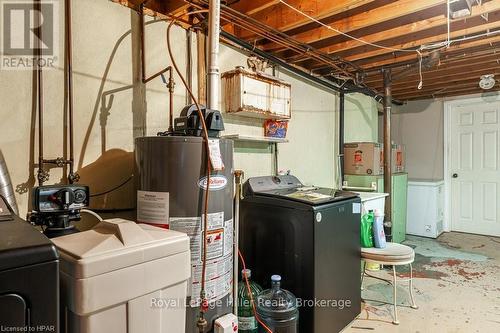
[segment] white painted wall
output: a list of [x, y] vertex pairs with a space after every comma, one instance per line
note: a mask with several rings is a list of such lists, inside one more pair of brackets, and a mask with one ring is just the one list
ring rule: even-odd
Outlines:
[[[73, 14], [75, 142], [76, 161], [84, 182], [91, 184], [93, 193], [111, 188], [130, 175], [134, 137], [144, 134], [153, 135], [167, 128], [168, 92], [159, 79], [148, 83], [145, 95], [139, 79], [137, 16], [128, 9], [108, 1], [98, 0], [73, 1]], [[292, 119], [290, 123], [288, 136], [290, 143], [280, 145], [279, 161], [280, 169], [289, 169], [305, 183], [327, 186], [335, 186], [335, 154], [337, 143], [337, 98], [334, 94], [300, 80], [285, 73], [280, 73], [280, 77], [292, 83]], [[6, 159], [17, 193], [21, 216], [25, 215], [28, 209], [29, 196], [28, 189], [35, 185], [36, 167], [32, 167], [37, 157], [36, 122], [32, 98], [32, 73], [28, 71], [0, 71], [0, 146]], [[45, 71], [45, 157], [52, 158], [62, 156], [63, 128], [63, 68]], [[272, 170], [272, 157], [267, 147], [243, 146], [236, 149], [235, 167], [245, 169], [247, 177], [270, 174]], [[170, 63], [166, 52], [165, 23], [154, 23], [146, 27], [147, 69], [148, 74], [155, 73]], [[226, 116], [226, 133], [263, 134], [262, 122]], [[135, 87], [115, 94], [106, 125], [106, 145], [103, 153], [100, 119], [103, 92], [128, 85]], [[246, 55], [223, 45], [220, 60], [221, 70], [225, 71], [246, 63]], [[175, 28], [173, 42], [178, 64], [183, 71], [186, 67], [186, 42], [184, 29]], [[122, 197], [106, 196], [94, 203], [101, 207], [125, 207], [131, 204], [131, 186], [122, 189]], [[185, 90], [176, 74], [176, 84], [174, 106], [177, 114], [185, 104]], [[60, 182], [63, 176], [60, 169], [52, 169], [50, 183]], [[63, 33], [61, 29], [61, 53], [63, 50]], [[61, 8], [60, 29], [63, 25]], [[133, 27], [133, 36], [128, 33]], [[196, 60], [193, 69], [196, 74]]]
[[443, 139], [443, 100], [439, 100], [432, 100], [414, 101], [400, 107], [394, 107], [394, 113], [392, 119], [392, 134], [394, 142], [405, 145], [406, 151], [406, 167], [410, 178], [421, 179], [443, 179], [444, 150]]
[[407, 169], [410, 178], [419, 179], [443, 179], [444, 173], [444, 104], [446, 101], [450, 101], [478, 97], [482, 97], [485, 103], [489, 101], [500, 100], [500, 93], [496, 93], [485, 95], [473, 95], [417, 101], [410, 102], [402, 107], [395, 106], [392, 122], [392, 129], [393, 141], [406, 145]]
[[359, 93], [345, 95], [345, 142], [377, 142], [378, 138], [378, 109], [377, 102], [372, 98]]

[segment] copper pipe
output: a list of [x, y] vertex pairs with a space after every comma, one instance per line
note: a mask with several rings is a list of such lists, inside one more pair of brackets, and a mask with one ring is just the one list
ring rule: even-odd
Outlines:
[[[167, 49], [172, 62], [172, 65], [194, 102], [196, 106], [199, 118], [202, 126], [202, 130], [204, 141], [206, 160], [206, 169], [207, 187], [205, 191], [203, 219], [204, 226], [203, 239], [202, 271], [201, 278], [201, 284], [200, 297], [201, 301], [200, 308], [200, 316], [197, 322], [197, 326], [200, 333], [203, 333], [208, 324], [205, 318], [205, 312], [208, 307], [208, 301], [206, 297], [205, 285], [207, 260], [207, 249], [208, 245], [207, 242], [208, 218], [208, 210], [210, 186], [211, 170], [211, 162], [210, 155], [209, 138], [207, 126], [205, 122], [204, 116], [200, 106], [192, 91], [184, 78], [177, 65], [173, 56], [171, 45], [170, 33], [173, 25], [176, 21], [175, 17], [169, 24], [167, 30]], [[193, 15], [203, 11], [196, 11], [186, 14], [189, 15]]]
[[71, 0], [65, 0], [65, 28], [66, 46], [67, 68], [67, 72], [68, 104], [69, 133], [69, 169], [68, 180], [70, 184], [71, 184], [78, 180], [78, 176], [75, 175], [74, 170], [74, 120], [73, 97], [73, 81], [72, 58], [72, 33], [71, 4]]
[[43, 86], [43, 70], [41, 64], [41, 47], [42, 29], [39, 24], [42, 20], [41, 7], [41, 0], [36, 1], [35, 10], [39, 11], [36, 18], [39, 31], [39, 34], [37, 39], [36, 50], [37, 66], [36, 64], [37, 76], [37, 91], [38, 113], [38, 144], [39, 148], [38, 169], [38, 181], [40, 186], [42, 186], [45, 180], [44, 171], [44, 159], [43, 130]]
[[174, 91], [175, 83], [173, 77], [173, 70], [172, 66], [169, 66], [156, 73], [149, 77], [146, 77], [146, 60], [145, 37], [145, 30], [144, 11], [145, 3], [148, 1], [146, 0], [140, 4], [139, 11], [140, 28], [141, 66], [141, 71], [142, 83], [145, 84], [167, 72], [169, 72], [169, 78], [167, 84], [169, 91], [169, 123], [168, 132], [173, 132], [173, 107]]
[[386, 69], [383, 71], [385, 95], [384, 98], [384, 192], [389, 194], [385, 201], [385, 218], [384, 225], [389, 232], [385, 234], [388, 235], [389, 241], [392, 241], [392, 195], [393, 197], [392, 188], [392, 152], [391, 129], [392, 98], [392, 80], [391, 69]]

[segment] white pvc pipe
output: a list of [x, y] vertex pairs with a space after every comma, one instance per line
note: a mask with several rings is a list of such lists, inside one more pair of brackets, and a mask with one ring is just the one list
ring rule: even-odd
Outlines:
[[208, 107], [211, 109], [218, 110], [219, 108], [220, 74], [219, 61], [219, 49], [220, 41], [219, 43], [220, 31], [220, 0], [209, 0], [209, 26], [208, 33], [209, 41], [208, 68], [207, 79], [208, 87]]

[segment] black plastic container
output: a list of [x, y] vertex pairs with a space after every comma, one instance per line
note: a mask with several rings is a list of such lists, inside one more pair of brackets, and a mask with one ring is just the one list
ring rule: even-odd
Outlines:
[[[57, 251], [48, 238], [28, 223], [20, 219], [0, 195], [0, 206], [2, 210], [0, 221], [0, 326], [4, 331], [19, 332], [43, 332], [59, 333], [59, 264]], [[5, 212], [6, 206], [10, 213]]]

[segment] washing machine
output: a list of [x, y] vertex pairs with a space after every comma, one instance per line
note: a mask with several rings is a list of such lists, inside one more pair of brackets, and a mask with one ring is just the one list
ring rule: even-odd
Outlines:
[[361, 310], [360, 275], [360, 234], [361, 200], [357, 194], [333, 189], [305, 186], [295, 177], [291, 175], [249, 178], [243, 186], [244, 197], [241, 202], [240, 211], [240, 247], [248, 268], [252, 269], [253, 279], [268, 289], [271, 275], [277, 274], [282, 276], [282, 287], [290, 291], [298, 298], [300, 332], [312, 333], [339, 332], [357, 317]]

